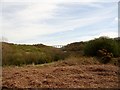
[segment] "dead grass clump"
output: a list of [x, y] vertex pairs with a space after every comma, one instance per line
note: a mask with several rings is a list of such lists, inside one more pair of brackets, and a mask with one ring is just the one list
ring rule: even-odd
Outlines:
[[109, 53], [106, 49], [100, 49], [102, 50], [98, 50], [97, 55], [99, 57], [100, 57], [102, 63], [106, 64], [110, 62], [113, 57], [113, 55], [110, 51]]
[[96, 58], [92, 57], [70, 57], [68, 58], [62, 62], [60, 63], [62, 64], [70, 66], [77, 65], [91, 65], [95, 64], [97, 64], [95, 65], [100, 64], [98, 60]]

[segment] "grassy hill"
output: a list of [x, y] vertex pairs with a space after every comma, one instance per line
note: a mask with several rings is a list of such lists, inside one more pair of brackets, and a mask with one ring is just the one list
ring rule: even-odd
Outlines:
[[15, 65], [30, 64], [40, 64], [47, 63], [63, 59], [65, 58], [64, 52], [60, 49], [48, 46], [42, 44], [30, 45], [21, 45], [9, 43], [3, 42], [2, 45], [2, 64], [5, 65]]
[[[9, 43], [3, 42], [2, 45], [2, 65], [21, 65], [26, 64], [24, 65], [31, 64], [41, 64], [48, 63], [60, 60], [63, 60], [70, 57], [78, 57], [89, 56], [89, 57], [91, 56], [99, 58], [97, 55], [99, 50], [105, 49], [107, 54], [107, 55], [100, 56], [100, 59], [104, 59], [104, 60], [108, 59], [111, 60], [111, 58], [118, 57], [120, 57], [120, 44], [119, 39], [115, 38], [113, 39], [104, 37], [100, 38], [102, 37], [99, 38], [85, 42], [75, 42], [67, 45], [61, 48], [57, 48], [49, 46], [44, 45], [42, 44], [28, 45], [24, 45]], [[106, 56], [110, 53], [114, 54], [113, 55], [113, 57]]]

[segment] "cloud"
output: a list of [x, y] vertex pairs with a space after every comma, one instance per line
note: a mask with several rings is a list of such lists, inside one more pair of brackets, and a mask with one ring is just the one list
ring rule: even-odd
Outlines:
[[58, 3], [63, 2], [65, 3], [66, 2], [118, 2], [120, 0], [100, 0], [102, 1], [98, 0], [73, 0], [75, 1], [71, 0], [0, 0], [3, 2], [55, 2], [53, 3], [60, 2]]
[[114, 17], [116, 18], [113, 20], [118, 21], [118, 17]]
[[101, 36], [106, 35], [113, 38], [113, 37], [117, 37], [117, 28], [104, 28], [104, 30], [102, 26], [100, 29], [94, 29], [96, 28], [92, 29], [90, 27], [90, 30], [87, 30], [87, 28], [84, 28], [80, 30], [76, 31], [68, 31], [64, 32], [63, 30], [63, 32], [50, 34], [48, 35], [38, 36], [32, 39], [24, 40], [16, 43], [25, 43], [30, 44], [39, 43], [43, 43], [48, 45], [52, 45], [56, 44], [61, 45], [65, 45], [72, 42], [85, 41], [91, 40], [92, 39], [97, 38]]
[[[71, 30], [76, 31], [77, 28], [79, 28], [81, 33], [84, 32], [80, 29], [83, 29], [85, 27], [90, 27], [87, 31], [92, 30], [91, 27], [95, 26], [98, 24], [104, 23], [110, 19], [110, 20], [118, 16], [112, 12], [115, 12], [115, 8], [116, 8], [114, 4], [110, 4], [107, 8], [105, 5], [107, 4], [101, 3], [96, 3], [88, 2], [90, 0], [87, 0], [87, 2], [88, 3], [80, 3], [82, 2], [77, 3], [73, 3], [73, 1], [70, 1], [68, 4], [68, 1], [59, 1], [57, 2], [53, 0], [50, 2], [45, 0], [38, 3], [34, 2], [36, 3], [31, 2], [27, 3], [24, 1], [23, 3], [19, 3], [19, 4], [15, 2], [14, 3], [10, 3], [6, 1], [4, 1], [3, 7], [2, 26], [3, 32], [3, 36], [5, 36], [11, 42], [20, 43], [18, 42], [24, 43], [22, 42], [27, 43], [27, 40], [31, 40], [35, 38], [36, 37], [45, 43], [49, 44], [52, 43], [56, 42], [59, 43], [59, 40], [54, 41], [48, 41], [44, 39], [48, 39], [51, 37], [47, 37], [51, 34], [62, 32], [70, 31]], [[41, 38], [42, 36], [46, 36], [46, 38]], [[68, 41], [72, 41], [72, 39], [70, 40], [65, 41], [65, 43]], [[36, 40], [33, 40], [32, 43], [36, 42]], [[74, 39], [74, 41], [78, 40], [79, 39]], [[96, 0], [91, 0], [94, 1], [98, 1]], [[99, 35], [103, 35], [105, 34], [101, 34]], [[74, 1], [77, 2], [76, 0]], [[87, 35], [86, 38], [88, 37]], [[85, 11], [86, 9], [86, 13]]]
[[[54, 13], [54, 9], [56, 8], [56, 4], [50, 3], [38, 3], [40, 4], [35, 3], [31, 3], [27, 5], [25, 5], [27, 6], [23, 9], [19, 11], [17, 11], [13, 13], [8, 13], [9, 16], [5, 16], [8, 15], [6, 13], [4, 17], [3, 15], [3, 21], [2, 24], [3, 24], [2, 26], [3, 30], [5, 30], [3, 34], [4, 35], [10, 38], [9, 39], [9, 40], [13, 40], [15, 39], [19, 40], [26, 39], [39, 34], [40, 35], [45, 34], [46, 32], [46, 28], [48, 31], [48, 27], [42, 24], [34, 24], [34, 21], [38, 20], [41, 21], [45, 19], [52, 18], [52, 17]], [[5, 11], [3, 11], [3, 14], [4, 14]], [[16, 7], [15, 5], [14, 9]], [[7, 9], [9, 8], [7, 7], [6, 7]], [[10, 17], [12, 18], [9, 18]]]
[[102, 32], [104, 33], [100, 33], [99, 36], [107, 36], [113, 38], [118, 37], [118, 33], [116, 32]]
[[32, 21], [36, 21], [37, 19], [42, 20], [46, 19], [51, 18], [53, 17], [54, 11], [57, 7], [57, 5], [53, 3], [32, 3], [27, 6], [29, 7], [27, 7], [23, 10], [20, 12], [19, 12], [16, 14], [19, 18], [20, 19], [27, 22]]

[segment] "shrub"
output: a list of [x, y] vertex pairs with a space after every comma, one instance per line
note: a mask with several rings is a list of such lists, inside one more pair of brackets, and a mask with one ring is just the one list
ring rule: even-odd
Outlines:
[[102, 37], [95, 39], [88, 42], [87, 43], [85, 46], [84, 50], [84, 54], [87, 56], [97, 56], [97, 54], [98, 50], [102, 50], [103, 49], [107, 50], [107, 51], [112, 53], [114, 57], [118, 57], [120, 54], [120, 52], [118, 50], [118, 44], [115, 40], [105, 37]]
[[111, 58], [112, 60], [113, 54], [109, 52], [105, 49], [101, 49], [103, 50], [98, 50], [97, 56], [101, 59], [101, 62], [105, 64], [109, 62], [110, 62]]
[[75, 57], [83, 56], [83, 52], [84, 54], [83, 50], [84, 52], [85, 42], [75, 42], [70, 44], [69, 44], [63, 47], [62, 48], [63, 52], [64, 50], [68, 56], [77, 56]]

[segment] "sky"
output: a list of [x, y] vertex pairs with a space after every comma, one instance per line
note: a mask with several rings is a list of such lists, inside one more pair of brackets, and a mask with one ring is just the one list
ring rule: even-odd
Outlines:
[[85, 41], [100, 37], [101, 36], [107, 36], [112, 38], [117, 37], [118, 37], [118, 0], [105, 0], [107, 1], [101, 0], [83, 0], [85, 1], [79, 0], [2, 0], [0, 4], [0, 17], [1, 15], [0, 22], [0, 28], [1, 28], [0, 32], [0, 36], [5, 40], [8, 42], [20, 44], [36, 44], [40, 43], [48, 45], [65, 45], [74, 42]]

